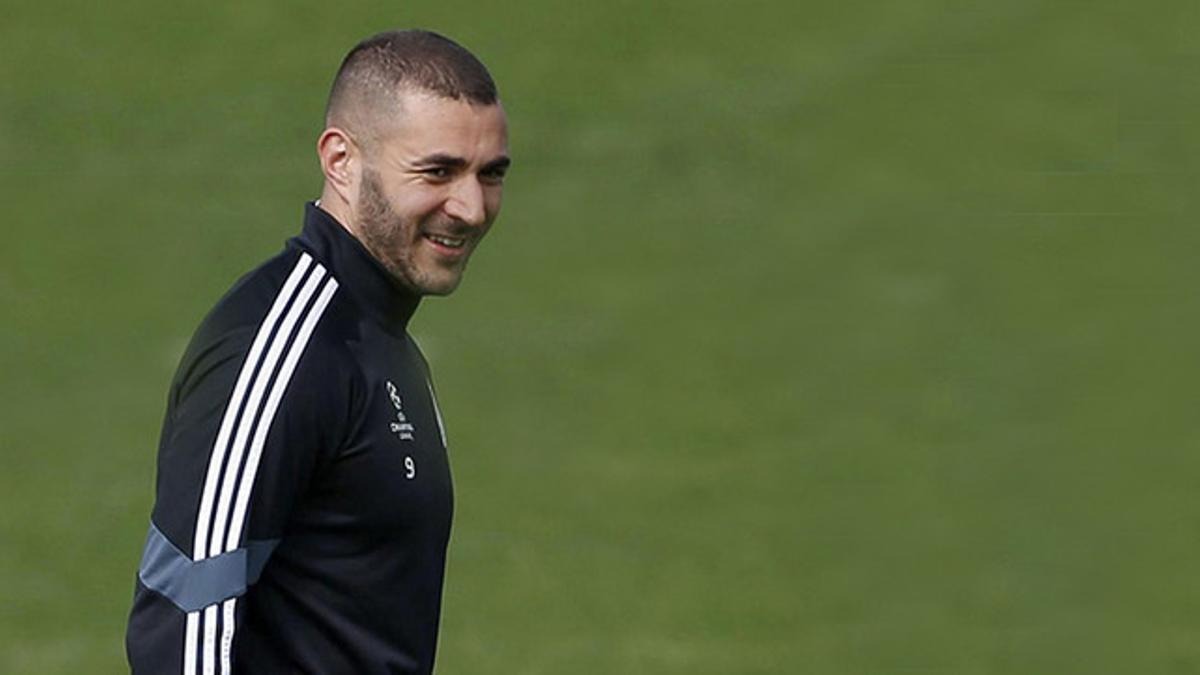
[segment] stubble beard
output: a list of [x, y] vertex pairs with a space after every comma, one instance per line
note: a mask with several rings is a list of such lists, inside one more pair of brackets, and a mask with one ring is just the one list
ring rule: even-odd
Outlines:
[[365, 169], [356, 210], [359, 238], [370, 254], [388, 271], [395, 281], [407, 289], [419, 295], [448, 295], [457, 287], [461, 277], [461, 269], [444, 279], [439, 279], [430, 274], [422, 272], [413, 259], [413, 247], [419, 245], [419, 223], [406, 221], [394, 212], [383, 193], [378, 174], [370, 169]]

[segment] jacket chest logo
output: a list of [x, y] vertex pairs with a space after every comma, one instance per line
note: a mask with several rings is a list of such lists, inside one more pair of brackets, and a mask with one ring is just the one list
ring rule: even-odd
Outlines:
[[414, 425], [409, 422], [403, 410], [403, 402], [394, 384], [389, 380], [385, 384], [389, 398], [395, 410], [395, 421], [390, 422], [389, 428], [392, 433], [396, 434], [399, 439], [403, 441], [414, 441]]

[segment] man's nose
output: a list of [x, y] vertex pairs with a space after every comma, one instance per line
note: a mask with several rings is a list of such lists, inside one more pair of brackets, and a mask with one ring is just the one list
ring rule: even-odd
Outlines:
[[475, 226], [482, 225], [486, 219], [486, 211], [482, 186], [476, 178], [471, 176], [457, 182], [445, 205], [445, 210], [448, 215], [464, 223]]

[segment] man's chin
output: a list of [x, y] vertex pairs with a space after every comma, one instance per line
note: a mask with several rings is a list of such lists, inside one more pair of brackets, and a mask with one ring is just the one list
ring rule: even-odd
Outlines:
[[437, 270], [433, 273], [420, 271], [419, 268], [415, 269], [411, 266], [396, 261], [385, 266], [395, 282], [409, 292], [419, 296], [445, 296], [453, 292], [458, 286], [461, 280], [462, 270]]
[[455, 274], [451, 276], [424, 276], [414, 280], [407, 285], [416, 293], [423, 296], [447, 296], [456, 290], [461, 281], [461, 274]]
[[447, 286], [441, 286], [430, 288], [425, 288], [420, 291], [420, 295], [425, 296], [432, 296], [436, 297], [443, 296], [447, 296], [454, 292], [458, 286], [458, 282]]

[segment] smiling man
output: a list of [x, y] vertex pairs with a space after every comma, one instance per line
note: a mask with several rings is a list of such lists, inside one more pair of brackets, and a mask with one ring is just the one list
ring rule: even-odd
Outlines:
[[317, 148], [325, 183], [319, 201], [307, 205], [302, 232], [279, 254], [240, 280], [201, 323], [181, 362], [170, 390], [159, 450], [156, 497], [125, 642], [134, 673], [289, 673], [355, 674], [432, 673], [453, 497], [442, 422], [424, 361], [406, 326], [423, 295], [446, 295], [456, 288], [472, 253], [498, 214], [508, 161], [506, 118], [490, 74], [473, 55], [445, 37], [425, 31], [397, 31], [371, 37], [350, 51], [336, 76]]

